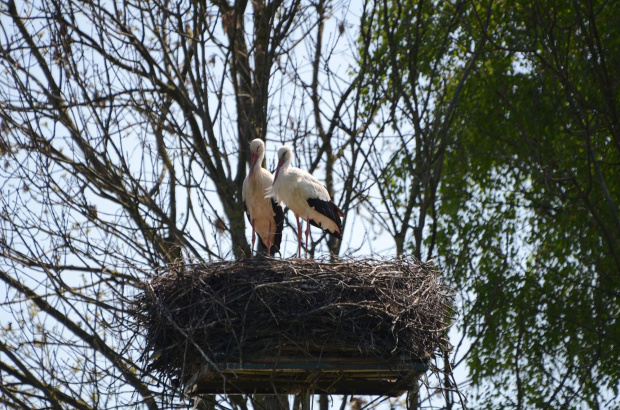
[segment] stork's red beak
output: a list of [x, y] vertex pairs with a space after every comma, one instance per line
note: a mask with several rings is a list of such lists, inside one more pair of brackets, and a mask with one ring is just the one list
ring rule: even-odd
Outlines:
[[279, 161], [275, 174], [273, 184], [271, 185], [275, 184], [276, 181], [278, 177], [280, 169], [283, 163], [282, 161]]
[[258, 158], [258, 154], [253, 153], [252, 155], [251, 153], [250, 168], [249, 175], [247, 176], [251, 176], [252, 174]]

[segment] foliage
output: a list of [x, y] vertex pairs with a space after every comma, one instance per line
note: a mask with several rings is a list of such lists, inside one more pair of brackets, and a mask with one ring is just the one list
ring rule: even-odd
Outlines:
[[478, 65], [459, 104], [458, 125], [442, 182], [440, 249], [448, 272], [463, 291], [464, 328], [474, 342], [468, 356], [474, 383], [481, 388], [479, 399], [491, 407], [500, 400], [508, 407], [601, 407], [618, 394], [620, 372], [615, 355], [620, 337], [617, 321], [620, 305], [617, 291], [620, 268], [620, 221], [617, 214], [620, 197], [620, 146], [618, 119], [620, 73], [617, 69], [620, 32], [612, 17], [619, 12], [616, 4], [535, 1], [495, 6], [490, 30], [480, 32], [494, 47]]
[[598, 407], [611, 404], [618, 392], [620, 369], [617, 365], [619, 301], [617, 290], [620, 270], [620, 220], [618, 215], [620, 196], [619, 58], [620, 32], [614, 18], [619, 6], [612, 2], [541, 2], [472, 2], [376, 1], [363, 23], [372, 34], [369, 57], [381, 73], [366, 80], [365, 102], [370, 106], [379, 100], [378, 112], [386, 112], [375, 136], [384, 139], [388, 129], [396, 131], [397, 143], [392, 143], [388, 162], [381, 163], [378, 190], [381, 200], [396, 210], [385, 218], [384, 225], [393, 232], [399, 252], [407, 251], [419, 255], [438, 256], [448, 278], [460, 289], [462, 328], [472, 347], [464, 354], [478, 393], [475, 406], [528, 408], [533, 407]]

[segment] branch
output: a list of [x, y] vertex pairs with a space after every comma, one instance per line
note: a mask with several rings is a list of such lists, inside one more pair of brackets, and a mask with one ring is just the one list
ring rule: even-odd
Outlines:
[[0, 280], [4, 281], [7, 285], [24, 295], [42, 311], [46, 313], [82, 340], [94, 350], [99, 352], [111, 362], [121, 373], [128, 383], [132, 385], [142, 396], [148, 408], [152, 410], [157, 410], [158, 406], [154, 400], [153, 393], [149, 389], [136, 375], [130, 368], [123, 357], [117, 353], [110, 347], [96, 334], [89, 334], [82, 329], [82, 327], [75, 323], [66, 316], [52, 306], [45, 300], [30, 288], [8, 275], [4, 270], [0, 269]]

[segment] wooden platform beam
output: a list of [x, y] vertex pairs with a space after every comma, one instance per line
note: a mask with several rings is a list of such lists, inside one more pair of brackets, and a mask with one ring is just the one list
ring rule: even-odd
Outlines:
[[245, 360], [239, 363], [235, 362], [218, 363], [218, 369], [205, 367], [202, 374], [193, 386], [188, 386], [188, 391], [192, 394], [295, 394], [310, 390], [312, 394], [348, 394], [398, 396], [413, 387], [418, 378], [429, 369], [429, 360], [389, 362], [368, 358], [323, 358], [319, 359], [287, 357], [277, 359]]

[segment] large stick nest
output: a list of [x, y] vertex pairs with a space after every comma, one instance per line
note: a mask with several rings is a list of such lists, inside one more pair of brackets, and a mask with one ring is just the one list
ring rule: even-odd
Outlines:
[[320, 356], [343, 357], [374, 357], [387, 360], [426, 360], [436, 352], [448, 347], [446, 331], [453, 312], [449, 290], [438, 281], [438, 273], [432, 264], [404, 258], [393, 260], [356, 259], [329, 263], [310, 260], [251, 259], [207, 264], [179, 264], [154, 277], [135, 300], [135, 315], [147, 342], [145, 356], [152, 356], [150, 368], [184, 383], [201, 365], [235, 361], [239, 362], [248, 357]]

